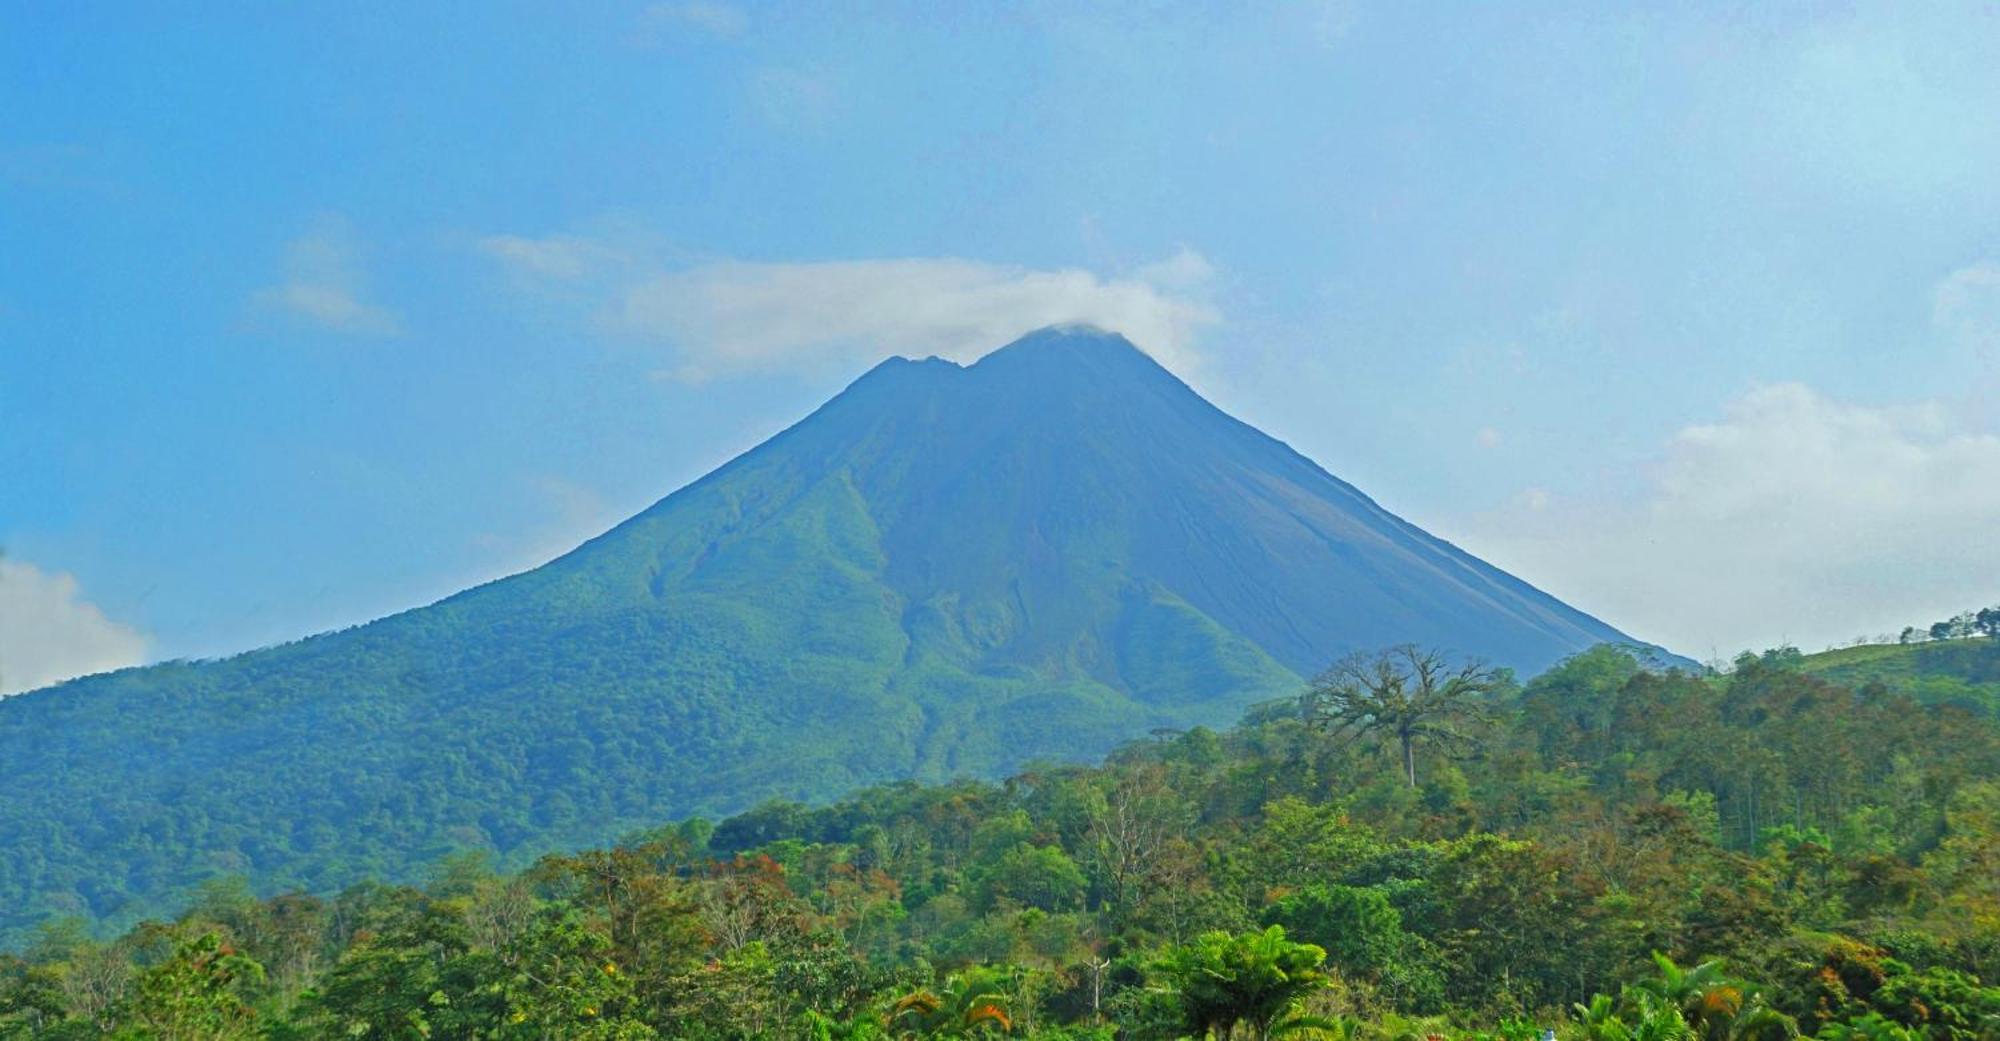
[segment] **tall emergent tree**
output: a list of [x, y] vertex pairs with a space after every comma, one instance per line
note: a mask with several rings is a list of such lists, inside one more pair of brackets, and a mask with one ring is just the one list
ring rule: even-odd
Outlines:
[[1451, 751], [1465, 750], [1476, 744], [1476, 727], [1487, 719], [1487, 701], [1505, 681], [1505, 674], [1474, 658], [1453, 667], [1441, 651], [1401, 645], [1374, 653], [1358, 652], [1342, 659], [1317, 677], [1300, 702], [1307, 720], [1331, 732], [1357, 737], [1370, 735], [1394, 741], [1399, 749], [1405, 777], [1411, 787], [1417, 786], [1416, 745], [1425, 744]]

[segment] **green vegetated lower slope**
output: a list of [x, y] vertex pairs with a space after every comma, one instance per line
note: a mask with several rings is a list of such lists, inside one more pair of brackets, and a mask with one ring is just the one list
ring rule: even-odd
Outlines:
[[511, 864], [685, 814], [734, 812], [771, 796], [821, 800], [886, 780], [1002, 776], [1030, 759], [1084, 760], [1155, 727], [1229, 723], [1249, 704], [1297, 692], [1303, 678], [1348, 651], [1410, 641], [1481, 656], [1528, 673], [1622, 633], [1417, 529], [1275, 440], [1223, 414], [1124, 340], [1087, 330], [1037, 333], [966, 368], [940, 360], [886, 362], [795, 426], [553, 563], [366, 626], [221, 660], [130, 669], [0, 701], [0, 932], [60, 913], [122, 921], [167, 904], [203, 878], [242, 874], [260, 890], [332, 891], [363, 877], [408, 878], [451, 849], [489, 849]]
[[[1081, 759], [1154, 726], [1191, 724], [1297, 688], [1297, 677], [1171, 595], [1105, 582], [1113, 626], [1042, 662], [997, 665], [982, 655], [1019, 621], [1006, 603], [953, 598], [912, 604], [884, 582], [878, 533], [844, 477], [837, 474], [785, 496], [783, 516], [743, 537], [661, 557], [706, 557], [690, 574], [612, 552], [472, 591], [425, 611], [227, 661], [118, 673], [38, 700], [36, 713], [0, 713], [0, 728], [35, 726], [37, 741], [10, 746], [9, 774], [88, 797], [60, 805], [0, 798], [0, 893], [10, 894], [0, 924], [21, 925], [34, 911], [127, 917], [169, 891], [215, 873], [252, 875], [263, 885], [325, 891], [373, 874], [396, 877], [455, 848], [495, 849], [515, 858], [588, 843], [676, 812], [724, 812], [770, 797], [815, 798], [888, 779], [997, 774], [1032, 754]], [[715, 495], [643, 519], [685, 539], [745, 507]]]
[[1802, 656], [1800, 667], [1827, 680], [1859, 688], [1875, 683], [1890, 691], [1906, 693], [1926, 703], [1953, 704], [2000, 717], [2000, 640], [1988, 636], [1901, 644], [1870, 644]]

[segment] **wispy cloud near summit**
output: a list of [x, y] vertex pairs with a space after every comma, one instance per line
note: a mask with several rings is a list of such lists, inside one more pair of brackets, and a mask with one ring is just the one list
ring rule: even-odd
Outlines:
[[1221, 315], [1206, 299], [1214, 269], [1192, 249], [1124, 274], [1106, 275], [1078, 268], [1041, 269], [958, 258], [911, 258], [782, 263], [723, 260], [674, 269], [646, 262], [597, 240], [566, 235], [541, 239], [497, 235], [482, 241], [482, 249], [528, 283], [592, 287], [590, 320], [608, 333], [661, 346], [670, 352], [661, 371], [672, 379], [697, 380], [830, 363], [863, 362], [891, 354], [969, 359], [1038, 327], [1081, 322], [1121, 332], [1169, 366], [1184, 368], [1194, 363], [1196, 341]]

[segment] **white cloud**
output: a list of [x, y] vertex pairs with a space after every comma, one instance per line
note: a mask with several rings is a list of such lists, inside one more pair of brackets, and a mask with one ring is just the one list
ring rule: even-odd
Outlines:
[[774, 66], [760, 69], [751, 74], [746, 85], [748, 100], [754, 112], [766, 123], [777, 130], [800, 135], [817, 135], [828, 129], [840, 111], [841, 93], [831, 75], [824, 71]]
[[1133, 279], [1167, 290], [1192, 293], [1199, 293], [1208, 285], [1215, 275], [1215, 268], [1203, 255], [1183, 244], [1166, 260], [1141, 266], [1131, 274]]
[[0, 696], [37, 688], [74, 677], [141, 663], [148, 641], [134, 629], [108, 619], [97, 607], [82, 598], [75, 578], [65, 573], [47, 573], [26, 562], [0, 558]]
[[253, 311], [263, 315], [275, 315], [330, 331], [356, 335], [394, 335], [401, 331], [401, 322], [393, 312], [365, 302], [365, 282], [354, 234], [347, 220], [335, 215], [320, 218], [309, 232], [287, 243], [284, 281], [253, 293], [250, 302]]
[[1572, 501], [1532, 489], [1497, 514], [1463, 519], [1461, 544], [1624, 629], [1698, 657], [1790, 642], [1810, 650], [2000, 601], [2000, 436], [1967, 429], [1944, 407], [1873, 408], [1834, 401], [1801, 384], [1759, 387], [1732, 403], [1718, 422], [1684, 428], [1670, 440], [1634, 502]]
[[1475, 435], [1475, 441], [1480, 448], [1487, 449], [1496, 449], [1503, 444], [1504, 438], [1501, 432], [1496, 428], [1489, 426], [1478, 429]]
[[2000, 359], [2000, 262], [1984, 261], [1954, 271], [1939, 282], [1932, 294], [1932, 326], [1951, 339], [1966, 344], [1990, 357]]
[[481, 238], [479, 247], [490, 256], [501, 261], [524, 277], [576, 281], [605, 266], [622, 263], [623, 254], [585, 237], [559, 235], [538, 239], [520, 236], [498, 235]]
[[698, 0], [684, 0], [684, 2], [662, 2], [649, 5], [640, 13], [640, 28], [643, 39], [651, 40], [666, 30], [690, 27], [719, 38], [732, 39], [742, 36], [749, 28], [749, 17], [741, 9], [728, 4]]
[[1220, 318], [1202, 293], [1213, 269], [1191, 249], [1123, 276], [1106, 276], [1080, 269], [1036, 269], [954, 258], [927, 258], [790, 263], [714, 262], [670, 270], [583, 238], [562, 236], [544, 239], [497, 236], [482, 240], [483, 249], [519, 276], [557, 283], [589, 282], [597, 288], [595, 321], [612, 333], [658, 345], [670, 352], [664, 374], [686, 380], [787, 370], [810, 365], [863, 363], [893, 354], [970, 360], [1029, 331], [1054, 324], [1087, 323], [1121, 332], [1170, 367], [1191, 367], [1197, 337]]

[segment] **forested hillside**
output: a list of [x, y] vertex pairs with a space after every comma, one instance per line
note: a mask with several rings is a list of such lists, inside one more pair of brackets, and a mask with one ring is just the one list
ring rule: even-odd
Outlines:
[[1831, 681], [1857, 687], [1876, 684], [1889, 691], [1905, 693], [1927, 703], [1950, 703], [1992, 716], [2000, 716], [2000, 639], [1989, 636], [1891, 644], [1866, 644], [1802, 656], [1800, 668]]
[[1410, 525], [1284, 445], [1221, 412], [1123, 338], [1088, 329], [1037, 332], [970, 365], [889, 359], [797, 425], [552, 563], [368, 625], [216, 661], [162, 663], [0, 699], [0, 763], [15, 783], [0, 785], [0, 934], [54, 913], [126, 921], [216, 875], [243, 874], [263, 893], [294, 887], [325, 893], [370, 876], [404, 881], [449, 849], [484, 848], [516, 867], [545, 852], [599, 843], [660, 819], [735, 812], [772, 797], [823, 801], [886, 780], [1003, 776], [1035, 757], [1087, 762], [1150, 728], [1229, 724], [1249, 704], [1288, 693], [1329, 660], [1353, 648], [1418, 639], [1528, 670], [1624, 634]]
[[333, 897], [252, 898], [240, 885], [211, 884], [187, 914], [101, 944], [73, 927], [46, 927], [0, 969], [0, 1037], [573, 1038], [1201, 1037], [1532, 1038], [1544, 1027], [1584, 1041], [1784, 1038], [1975, 1041], [2000, 1031], [2000, 725], [1960, 707], [1832, 684], [1804, 672], [1796, 654], [1745, 657], [1727, 678], [1646, 671], [1628, 654], [1600, 647], [1525, 683], [1423, 653], [1359, 659], [1300, 697], [1263, 704], [1233, 730], [1166, 732], [1122, 748], [1101, 766], [1032, 766], [1003, 782], [873, 787], [827, 807], [775, 802], [712, 825], [699, 819], [640, 832], [611, 848], [546, 858], [522, 874], [496, 874], [466, 856], [440, 864], [422, 887], [359, 885]]

